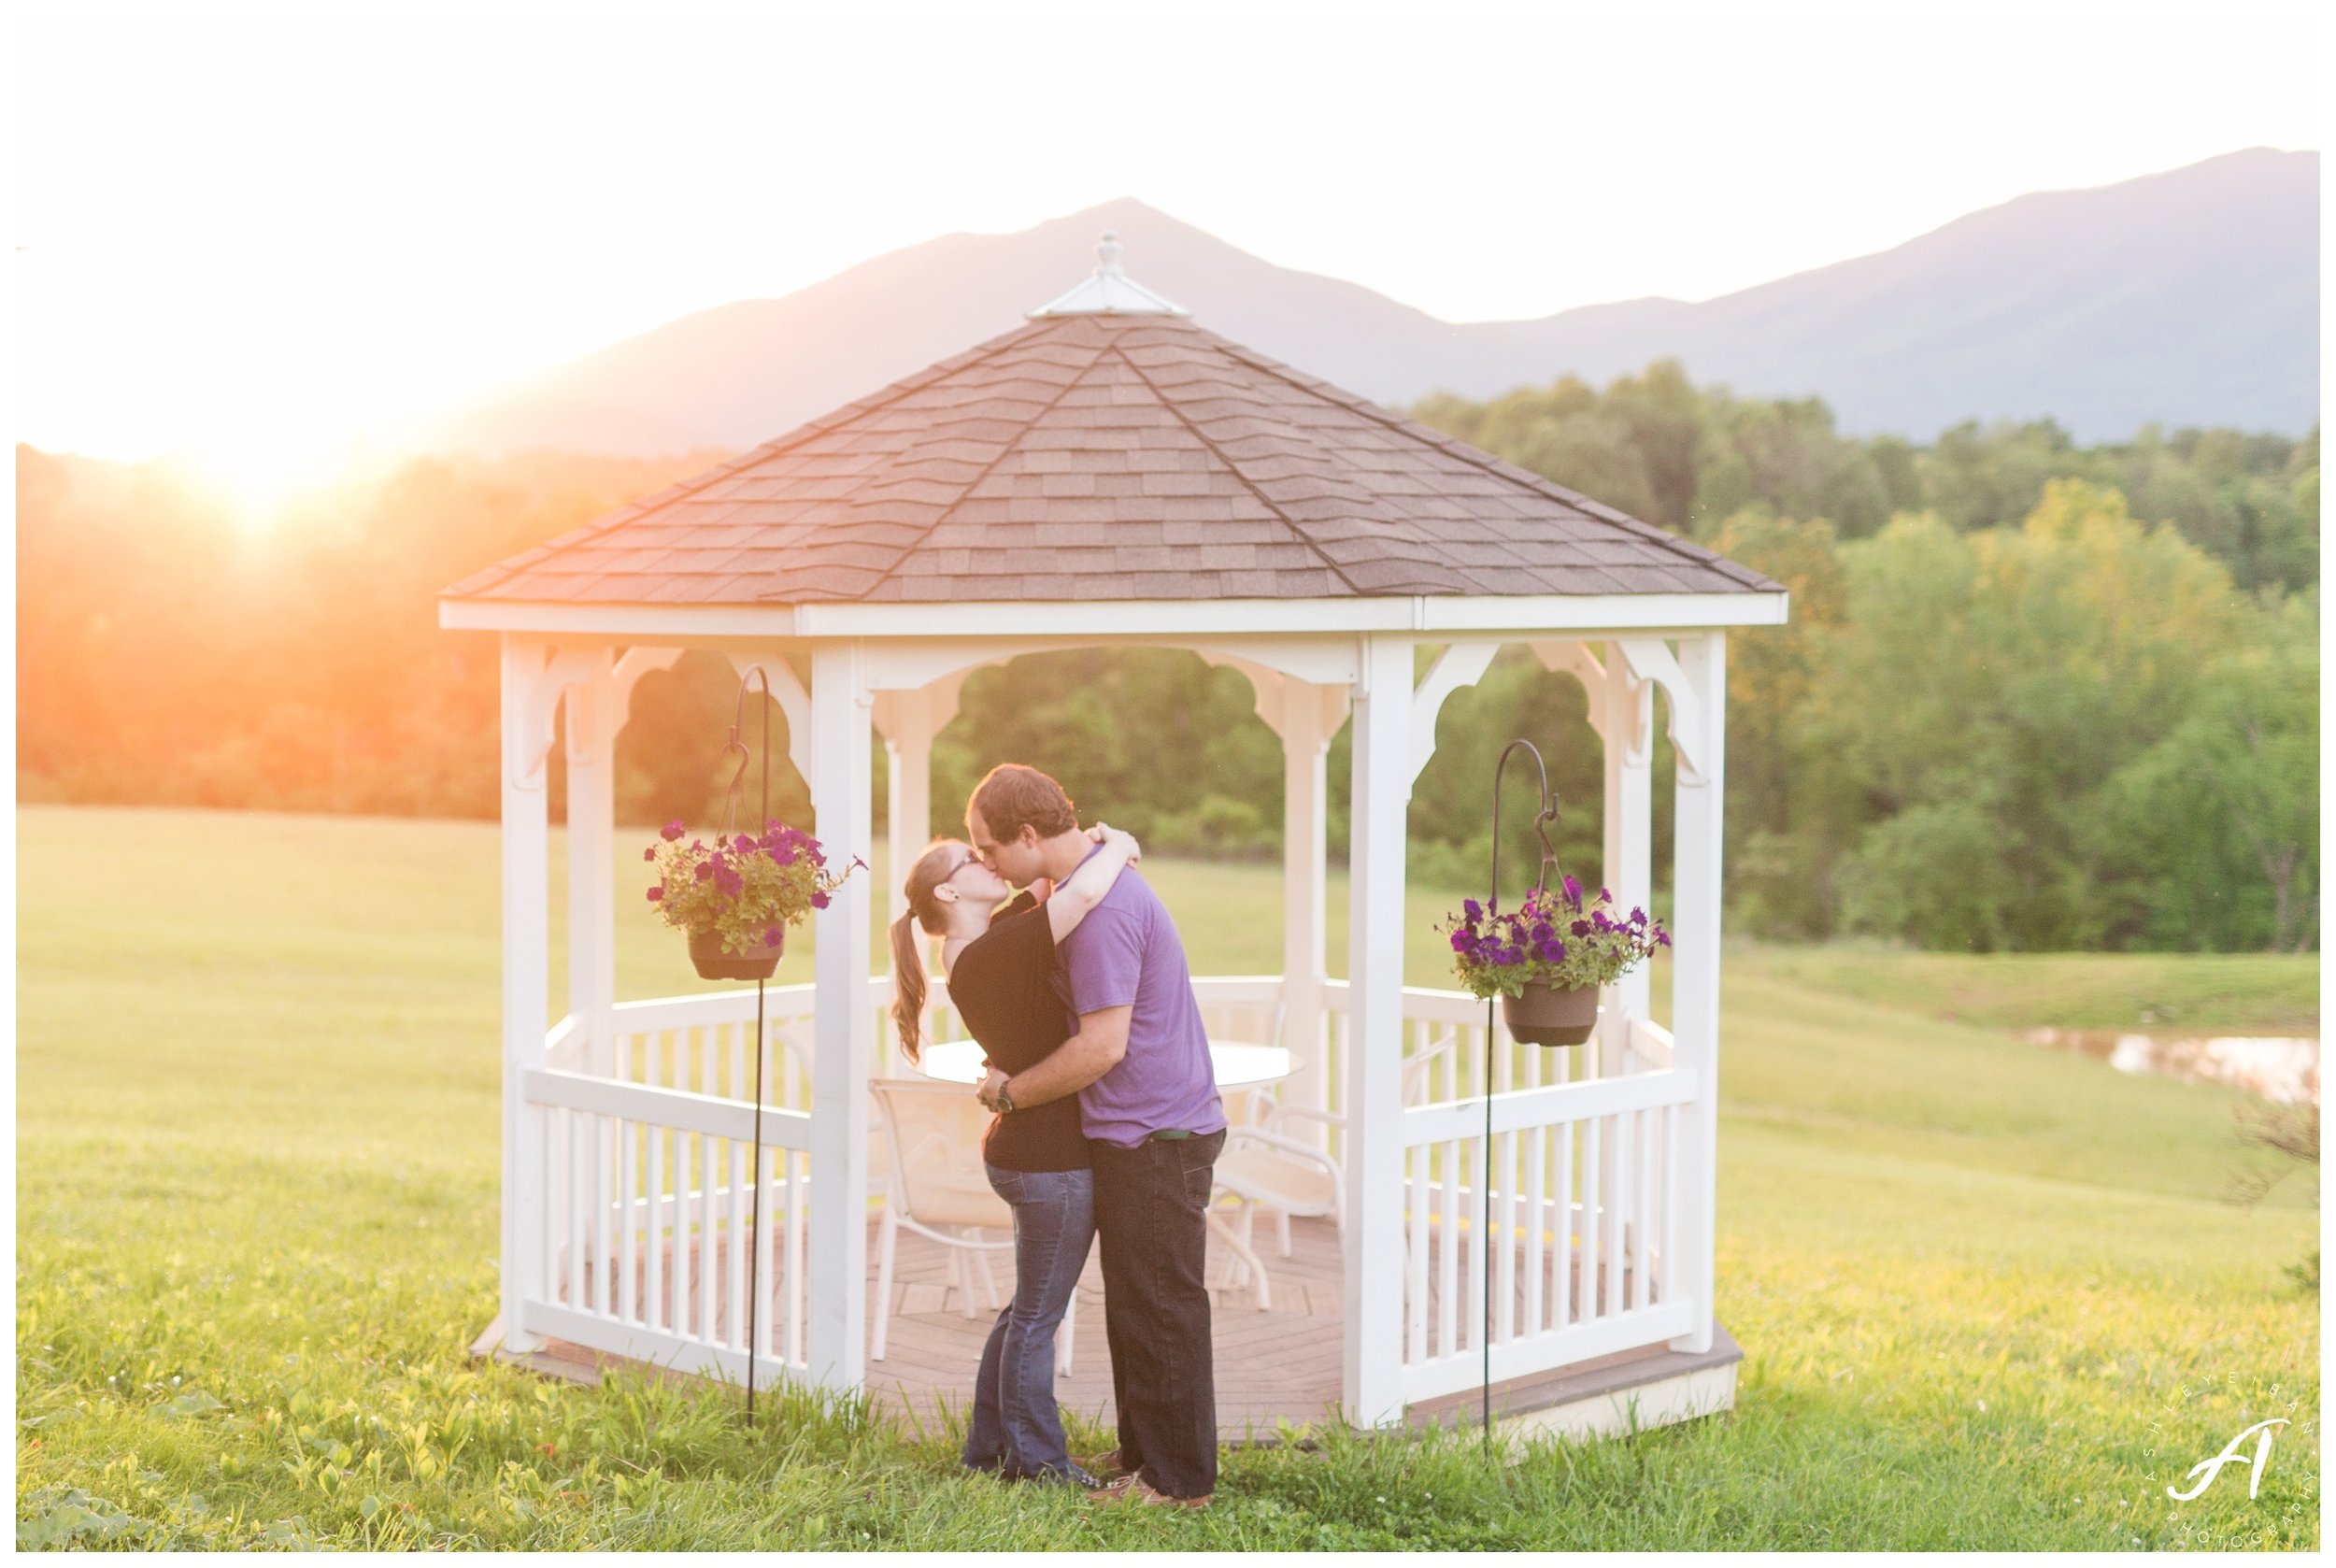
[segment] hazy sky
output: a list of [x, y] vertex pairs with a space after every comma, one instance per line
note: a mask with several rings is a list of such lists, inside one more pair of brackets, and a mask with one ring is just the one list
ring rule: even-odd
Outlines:
[[2000, 14], [1857, 7], [1833, 13], [1543, 7], [1524, 14], [1250, 5], [1233, 7], [1066, 7], [980, 12], [631, 14], [471, 5], [455, 17], [335, 15], [313, 5], [233, 19], [20, 11], [13, 57], [17, 434], [38, 446], [124, 458], [185, 448], [254, 481], [337, 457], [353, 432], [383, 437], [419, 410], [706, 306], [794, 290], [873, 255], [953, 230], [1007, 232], [1125, 193], [1278, 264], [1347, 278], [1454, 321], [1528, 316], [1636, 294], [1703, 298], [1887, 246], [2023, 192], [2105, 183], [2250, 146], [2317, 147], [2319, 45], [2308, 12], [2150, 14], [2138, 6], [2026, 6]]

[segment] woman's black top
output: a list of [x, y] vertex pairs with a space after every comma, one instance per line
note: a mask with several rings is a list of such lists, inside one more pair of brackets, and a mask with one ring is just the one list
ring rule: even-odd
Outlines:
[[[1047, 910], [1022, 897], [959, 954], [948, 978], [949, 994], [961, 1019], [994, 1065], [1012, 1075], [1035, 1066], [1075, 1033], [1075, 1023], [1052, 984], [1056, 950]], [[984, 1159], [991, 1165], [1015, 1171], [1047, 1172], [1087, 1168], [1090, 1163], [1075, 1093], [1039, 1105], [995, 1117], [983, 1141]]]

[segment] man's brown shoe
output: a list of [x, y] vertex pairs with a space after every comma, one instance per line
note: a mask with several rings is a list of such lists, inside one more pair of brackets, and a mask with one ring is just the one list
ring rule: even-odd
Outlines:
[[1079, 1459], [1077, 1462], [1081, 1467], [1099, 1479], [1106, 1482], [1130, 1475], [1130, 1470], [1122, 1461], [1119, 1449], [1116, 1447], [1111, 1450], [1090, 1457]]
[[1086, 1493], [1089, 1503], [1105, 1505], [1125, 1503], [1136, 1503], [1150, 1506], [1175, 1506], [1204, 1510], [1211, 1505], [1213, 1494], [1193, 1498], [1172, 1497], [1157, 1490], [1138, 1476], [1125, 1475]]

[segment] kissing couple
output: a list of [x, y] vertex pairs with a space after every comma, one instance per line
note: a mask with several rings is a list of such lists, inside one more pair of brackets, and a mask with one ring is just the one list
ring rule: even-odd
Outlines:
[[[918, 1062], [925, 970], [915, 929], [941, 938], [950, 1002], [991, 1069], [976, 1093], [996, 1115], [982, 1138], [988, 1181], [1013, 1212], [1017, 1284], [984, 1347], [962, 1462], [1001, 1477], [1078, 1485], [1091, 1501], [1208, 1507], [1218, 1470], [1210, 1304], [1204, 1278], [1207, 1208], [1227, 1123], [1182, 943], [1164, 905], [1132, 866], [1140, 852], [1134, 838], [1101, 824], [1082, 831], [1069, 798], [1053, 777], [1023, 765], [995, 767], [974, 791], [964, 817], [970, 842], [938, 840], [907, 871], [906, 914], [890, 928], [898, 991], [892, 1013], [904, 1055]], [[1055, 1333], [1098, 1233], [1118, 1431], [1113, 1451], [1075, 1461], [1069, 1454], [1053, 1390]]]

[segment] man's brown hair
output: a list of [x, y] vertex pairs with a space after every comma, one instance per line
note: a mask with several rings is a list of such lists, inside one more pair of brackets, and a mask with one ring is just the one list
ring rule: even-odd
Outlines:
[[1006, 763], [994, 767], [975, 790], [971, 802], [995, 839], [1003, 843], [1018, 838], [1021, 826], [1029, 824], [1042, 840], [1075, 831], [1078, 825], [1072, 801], [1053, 777], [1025, 765]]

